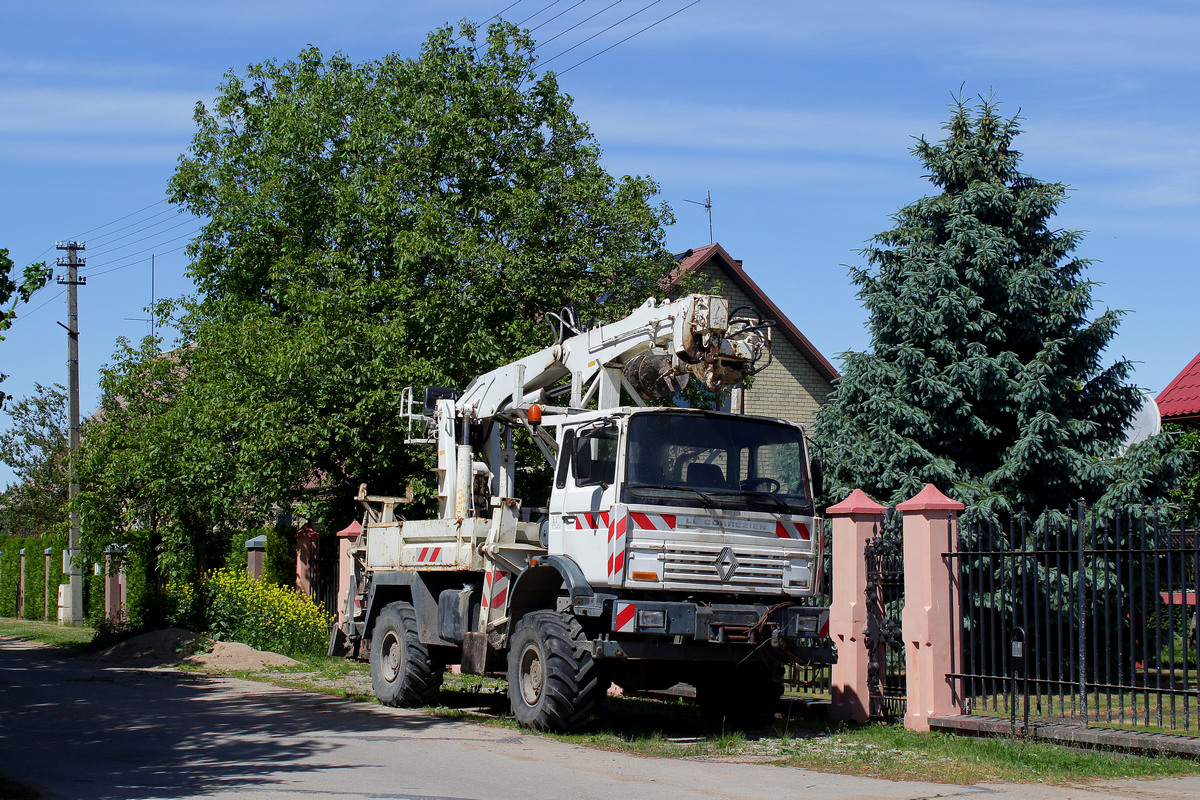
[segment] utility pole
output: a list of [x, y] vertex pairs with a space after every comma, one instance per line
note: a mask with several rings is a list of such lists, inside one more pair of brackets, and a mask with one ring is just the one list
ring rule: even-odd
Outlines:
[[68, 337], [69, 405], [69, 484], [70, 522], [68, 546], [70, 594], [70, 624], [75, 627], [83, 624], [83, 583], [82, 566], [79, 562], [80, 516], [75, 504], [79, 493], [78, 468], [80, 419], [79, 402], [79, 336], [77, 286], [86, 284], [86, 278], [79, 277], [78, 270], [85, 262], [78, 258], [78, 252], [85, 249], [85, 242], [61, 242], [56, 242], [56, 249], [67, 251], [67, 258], [57, 258], [57, 265], [67, 267], [67, 275], [58, 277], [57, 282], [68, 287], [68, 316], [66, 325], [59, 324], [67, 330]]

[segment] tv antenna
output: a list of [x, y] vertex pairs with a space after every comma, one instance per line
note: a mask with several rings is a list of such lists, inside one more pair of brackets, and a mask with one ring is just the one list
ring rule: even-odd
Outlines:
[[711, 192], [706, 192], [706, 200], [702, 202], [700, 201], [686, 200], [684, 201], [701, 206], [706, 209], [708, 216], [710, 239], [710, 245], [714, 241], [713, 237], [712, 222], [712, 211]]
[[128, 321], [141, 321], [150, 323], [150, 327], [151, 337], [153, 338], [156, 332], [155, 293], [155, 254], [151, 255], [151, 278], [150, 283], [151, 293], [150, 314], [152, 315], [148, 318], [123, 318]]

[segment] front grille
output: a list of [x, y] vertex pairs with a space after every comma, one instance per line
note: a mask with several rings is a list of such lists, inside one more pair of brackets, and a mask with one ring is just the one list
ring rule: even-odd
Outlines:
[[[783, 587], [783, 573], [789, 559], [781, 554], [767, 554], [717, 545], [710, 546], [691, 543], [685, 545], [669, 543], [665, 550], [664, 581], [670, 588], [711, 588], [715, 586], [726, 586], [739, 590], [781, 592]], [[732, 565], [729, 556], [733, 558]]]

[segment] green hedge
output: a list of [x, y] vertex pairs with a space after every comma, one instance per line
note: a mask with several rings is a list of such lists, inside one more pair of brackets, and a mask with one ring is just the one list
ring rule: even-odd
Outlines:
[[[56, 621], [58, 599], [57, 586], [64, 581], [62, 566], [62, 553], [67, 545], [67, 536], [60, 534], [49, 534], [42, 536], [23, 537], [12, 535], [0, 536], [0, 616], [11, 617], [16, 616], [17, 586], [20, 574], [20, 549], [26, 549], [26, 574], [24, 619]], [[44, 593], [47, 580], [44, 550], [51, 547], [50, 566], [48, 579], [50, 584], [49, 608], [47, 613]]]
[[[0, 535], [0, 617], [16, 616], [16, 592], [20, 571], [20, 549], [25, 548], [27, 555], [24, 617], [31, 620], [57, 620], [57, 585], [68, 581], [62, 570], [62, 553], [68, 544], [66, 534], [50, 534], [41, 536]], [[258, 535], [267, 534], [267, 549], [264, 567], [264, 581], [290, 588], [295, 586], [295, 528], [286, 525], [231, 533], [225, 552], [218, 559], [218, 567], [244, 569], [247, 563], [245, 541]], [[128, 624], [133, 627], [163, 622], [161, 600], [148, 579], [148, 571], [137, 554], [131, 551], [126, 560], [126, 592], [129, 614]], [[104, 618], [104, 576], [95, 574], [94, 564], [83, 564], [84, 588], [84, 618], [95, 624]], [[45, 614], [44, 599], [45, 573], [44, 550], [51, 547], [49, 613]]]

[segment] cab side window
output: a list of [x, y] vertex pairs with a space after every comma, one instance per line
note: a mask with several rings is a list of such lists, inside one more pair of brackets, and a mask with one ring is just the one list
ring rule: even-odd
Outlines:
[[574, 438], [572, 453], [573, 474], [576, 486], [611, 485], [615, 480], [618, 444], [618, 434], [615, 426], [606, 426], [578, 432]]

